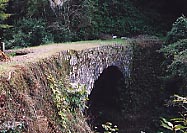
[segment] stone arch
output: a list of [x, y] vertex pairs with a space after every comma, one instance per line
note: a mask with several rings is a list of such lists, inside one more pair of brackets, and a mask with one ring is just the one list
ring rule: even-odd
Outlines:
[[122, 108], [120, 99], [122, 95], [121, 94], [121, 89], [126, 89], [124, 88], [120, 88], [122, 83], [123, 83], [124, 76], [123, 74], [117, 66], [110, 66], [106, 68], [105, 68], [101, 74], [100, 74], [99, 78], [95, 81], [94, 86], [88, 98], [89, 98], [89, 100], [87, 104], [88, 108], [86, 111], [86, 113], [89, 119], [88, 121], [90, 125], [98, 127], [97, 131], [102, 132], [103, 132], [101, 126], [103, 123], [110, 122], [114, 122], [116, 114], [118, 114], [121, 112]]
[[132, 49], [121, 45], [108, 45], [110, 46], [105, 46], [79, 51], [72, 51], [74, 50], [69, 51], [69, 57], [67, 57], [70, 63], [71, 70], [69, 76], [71, 84], [72, 83], [77, 83], [84, 84], [86, 87], [88, 96], [91, 92], [94, 86], [95, 81], [96, 81], [104, 70], [110, 66], [115, 66], [120, 70], [127, 81], [127, 83], [130, 76], [131, 67], [132, 53]]
[[[114, 107], [116, 104], [114, 98], [118, 95], [118, 90], [115, 90], [118, 88], [116, 88], [124, 77], [123, 78], [123, 73], [120, 71], [118, 67], [114, 66], [110, 66], [105, 69], [104, 70], [96, 81], [95, 80], [94, 86], [89, 96], [89, 98], [90, 100], [95, 100], [94, 103], [90, 103], [92, 107], [93, 106], [97, 106], [94, 104], [100, 103], [104, 105], [102, 106], [110, 106]], [[91, 102], [93, 101], [89, 101]]]
[[[123, 45], [107, 45], [109, 46], [95, 47], [97, 48], [88, 49], [80, 51], [70, 50], [68, 51], [66, 59], [68, 61], [70, 65], [70, 72], [69, 77], [70, 83], [73, 83], [74, 85], [81, 84], [85, 85], [88, 97], [91, 98], [93, 94], [96, 90], [100, 91], [99, 89], [95, 89], [93, 88], [96, 86], [97, 82], [102, 82], [104, 81], [100, 80], [103, 76], [104, 74], [104, 79], [108, 80], [111, 84], [113, 82], [112, 80], [112, 76], [116, 73], [117, 73], [117, 77], [121, 77], [119, 78], [113, 77], [117, 79], [116, 81], [120, 79], [122, 77], [124, 78], [123, 82], [125, 86], [124, 89], [128, 84], [130, 79], [131, 73], [132, 57], [133, 54], [132, 47], [127, 47]], [[109, 105], [104, 107], [104, 110], [108, 108], [112, 110], [107, 112], [110, 113], [120, 113], [114, 111], [119, 111], [119, 106], [116, 106], [116, 102], [113, 102], [113, 99], [117, 98], [119, 95], [118, 91], [115, 91], [111, 89], [108, 93], [107, 97], [103, 99], [102, 95], [105, 96], [104, 92], [107, 90], [101, 90], [101, 94], [100, 96], [99, 94], [100, 92], [96, 92], [95, 96], [93, 96], [94, 101], [93, 99], [92, 107], [89, 107], [89, 109], [95, 108], [94, 106], [100, 101], [106, 101], [100, 104]], [[105, 119], [102, 115], [101, 120], [101, 123], [96, 121], [100, 119], [89, 119], [94, 121], [100, 125], [105, 121]], [[115, 117], [116, 116], [112, 115], [106, 113], [108, 118], [113, 118], [109, 116], [111, 116]], [[92, 116], [97, 117], [97, 115], [92, 114], [94, 115], [85, 114], [89, 116]], [[109, 79], [105, 78], [108, 72], [109, 78]], [[84, 110], [85, 113], [89, 113], [89, 111]], [[88, 101], [88, 106], [92, 105]], [[95, 125], [91, 123], [89, 122], [92, 126], [96, 126]], [[98, 102], [97, 102], [96, 98], [99, 98]], [[114, 87], [116, 84], [118, 83], [114, 83]], [[101, 130], [97, 130], [101, 132], [103, 131]], [[113, 122], [114, 118], [113, 120], [110, 120]]]

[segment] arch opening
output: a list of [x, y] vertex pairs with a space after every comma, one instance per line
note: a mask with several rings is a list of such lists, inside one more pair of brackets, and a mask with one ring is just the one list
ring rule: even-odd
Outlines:
[[117, 124], [116, 117], [117, 114], [121, 114], [120, 113], [122, 109], [120, 98], [121, 96], [121, 89], [124, 89], [126, 88], [121, 88], [124, 80], [123, 73], [115, 66], [111, 66], [107, 68], [106, 68], [97, 80], [95, 81], [94, 86], [91, 93], [88, 98], [89, 98], [88, 105], [88, 110], [86, 111], [89, 118], [88, 122], [93, 128], [97, 127], [96, 131], [101, 132], [103, 132], [103, 129], [101, 125], [107, 123], [105, 122], [110, 122], [113, 124]]

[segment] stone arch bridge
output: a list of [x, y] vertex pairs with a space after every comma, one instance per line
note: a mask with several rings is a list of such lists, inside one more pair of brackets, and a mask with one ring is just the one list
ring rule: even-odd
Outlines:
[[69, 60], [70, 68], [71, 68], [70, 72], [69, 79], [72, 84], [82, 84], [86, 85], [86, 87], [88, 95], [90, 94], [95, 82], [99, 77], [102, 72], [106, 69], [111, 66], [115, 66], [116, 67], [120, 70], [127, 82], [130, 76], [131, 70], [131, 66], [132, 56], [133, 52], [131, 47], [130, 46], [120, 45], [107, 45], [109, 46], [105, 46], [94, 48], [88, 49], [80, 51], [69, 50], [67, 55], [66, 60]]

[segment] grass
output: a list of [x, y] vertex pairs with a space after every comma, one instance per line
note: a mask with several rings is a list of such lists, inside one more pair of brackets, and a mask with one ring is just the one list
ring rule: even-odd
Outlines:
[[50, 56], [50, 52], [57, 52], [65, 50], [73, 49], [74, 50], [82, 50], [90, 48], [98, 47], [104, 45], [121, 44], [126, 45], [130, 44], [126, 41], [121, 39], [113, 39], [111, 40], [99, 40], [83, 41], [72, 42], [58, 43], [54, 43], [46, 44], [38, 46], [31, 47], [19, 49], [14, 49], [17, 50], [36, 50], [40, 51], [38, 50], [43, 50], [45, 49]]
[[31, 48], [46, 47], [47, 47], [51, 45], [62, 46], [63, 44], [63, 49], [66, 50], [71, 49], [78, 50], [82, 50], [86, 48], [98, 47], [99, 46], [105, 45], [120, 44], [128, 44], [128, 42], [124, 40], [120, 39], [113, 39], [109, 40], [97, 40], [81, 41], [73, 42], [57, 43], [52, 43], [38, 46], [34, 47]]
[[[78, 44], [80, 43], [85, 44], [85, 43], [94, 44], [112, 44], [117, 43], [118, 44], [122, 44], [126, 41], [122, 39], [113, 39], [109, 40], [94, 40], [88, 41], [84, 41], [70, 42], [73, 44], [79, 43]], [[68, 43], [69, 43], [69, 42], [68, 41]]]

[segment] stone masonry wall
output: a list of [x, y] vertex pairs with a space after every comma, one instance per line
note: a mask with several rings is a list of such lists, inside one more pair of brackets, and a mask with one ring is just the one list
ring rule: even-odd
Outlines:
[[71, 83], [75, 83], [87, 85], [86, 86], [88, 94], [90, 94], [93, 87], [94, 83], [98, 78], [103, 71], [105, 69], [109, 67], [110, 66], [117, 66], [121, 72], [122, 72], [127, 83], [130, 76], [131, 70], [131, 66], [132, 56], [133, 52], [131, 47], [122, 45], [110, 45], [108, 46], [104, 46], [85, 50], [79, 51], [69, 50], [67, 55], [68, 55], [66, 60], [69, 60], [70, 66], [70, 72], [69, 79]]

